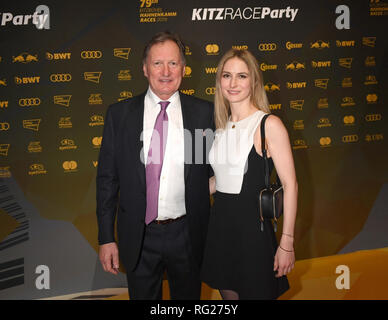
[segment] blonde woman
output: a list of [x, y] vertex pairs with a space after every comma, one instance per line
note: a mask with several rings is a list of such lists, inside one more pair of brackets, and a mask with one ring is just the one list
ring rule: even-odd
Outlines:
[[289, 289], [289, 284], [286, 276], [294, 267], [295, 258], [293, 245], [294, 237], [294, 229], [297, 207], [297, 183], [292, 152], [287, 132], [281, 120], [272, 114], [265, 121], [265, 139], [267, 155], [270, 159], [270, 171], [275, 167], [284, 189], [284, 210], [282, 235], [278, 246], [271, 221], [265, 221], [262, 231], [260, 227], [258, 205], [258, 192], [264, 185], [264, 161], [261, 150], [260, 124], [264, 115], [270, 113], [269, 106], [263, 83], [263, 79], [256, 59], [249, 51], [232, 49], [223, 56], [219, 64], [216, 79], [215, 110], [216, 136], [208, 158], [216, 175], [209, 181], [210, 193], [214, 194], [214, 203], [210, 219], [202, 269], [202, 280], [213, 288], [219, 289], [223, 299], [275, 299]]

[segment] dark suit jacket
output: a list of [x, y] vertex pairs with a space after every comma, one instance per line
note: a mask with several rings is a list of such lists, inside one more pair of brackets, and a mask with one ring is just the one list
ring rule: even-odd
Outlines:
[[[143, 147], [143, 143], [140, 138], [143, 128], [144, 102], [145, 93], [140, 95], [111, 105], [106, 112], [102, 143], [100, 151], [97, 174], [97, 216], [99, 232], [98, 237], [99, 245], [115, 241], [114, 232], [115, 219], [117, 214], [117, 226], [118, 244], [120, 257], [127, 271], [133, 270], [136, 266], [141, 249], [143, 234], [145, 226], [146, 198], [146, 189], [145, 166], [140, 157]], [[200, 266], [206, 236], [210, 206], [208, 181], [211, 170], [206, 161], [209, 148], [205, 149], [206, 141], [210, 136], [212, 142], [212, 134], [205, 136], [197, 135], [203, 142], [204, 146], [201, 152], [195, 153], [195, 129], [210, 129], [214, 131], [213, 105], [209, 102], [180, 93], [184, 129], [189, 130], [192, 138], [185, 136], [185, 164], [184, 168], [185, 182], [185, 199], [186, 211], [192, 250], [196, 262]]]

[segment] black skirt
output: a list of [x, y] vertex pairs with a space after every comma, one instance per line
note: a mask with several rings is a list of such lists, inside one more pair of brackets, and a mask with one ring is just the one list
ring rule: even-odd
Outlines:
[[[257, 154], [254, 145], [248, 157], [248, 169], [244, 176], [241, 192], [237, 194], [222, 193], [217, 191], [214, 195], [214, 203], [211, 212], [201, 274], [201, 279], [211, 287], [217, 289], [223, 289], [236, 291], [241, 299], [276, 299], [290, 288], [286, 275], [276, 279], [274, 269], [274, 258], [278, 245], [271, 221], [264, 222], [263, 232], [260, 229], [260, 224], [258, 206], [258, 192], [264, 185], [264, 159]], [[271, 158], [271, 168], [274, 166]]]

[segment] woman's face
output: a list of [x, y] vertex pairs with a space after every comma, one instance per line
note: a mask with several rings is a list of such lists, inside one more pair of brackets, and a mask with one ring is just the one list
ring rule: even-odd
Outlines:
[[231, 103], [238, 103], [250, 99], [251, 91], [251, 82], [250, 73], [248, 67], [244, 61], [236, 57], [230, 59], [225, 63], [221, 76], [220, 84], [222, 93], [225, 98]]

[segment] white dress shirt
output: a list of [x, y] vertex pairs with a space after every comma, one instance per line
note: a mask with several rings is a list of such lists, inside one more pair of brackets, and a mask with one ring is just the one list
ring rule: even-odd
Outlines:
[[170, 103], [166, 110], [168, 117], [168, 129], [166, 145], [160, 181], [158, 208], [158, 215], [157, 220], [175, 219], [186, 214], [185, 201], [184, 163], [184, 134], [183, 121], [179, 91], [175, 92], [168, 100], [161, 100], [149, 87], [145, 96], [144, 105], [143, 140], [143, 154], [146, 164], [151, 139], [157, 116], [161, 110], [160, 101], [169, 101]]

